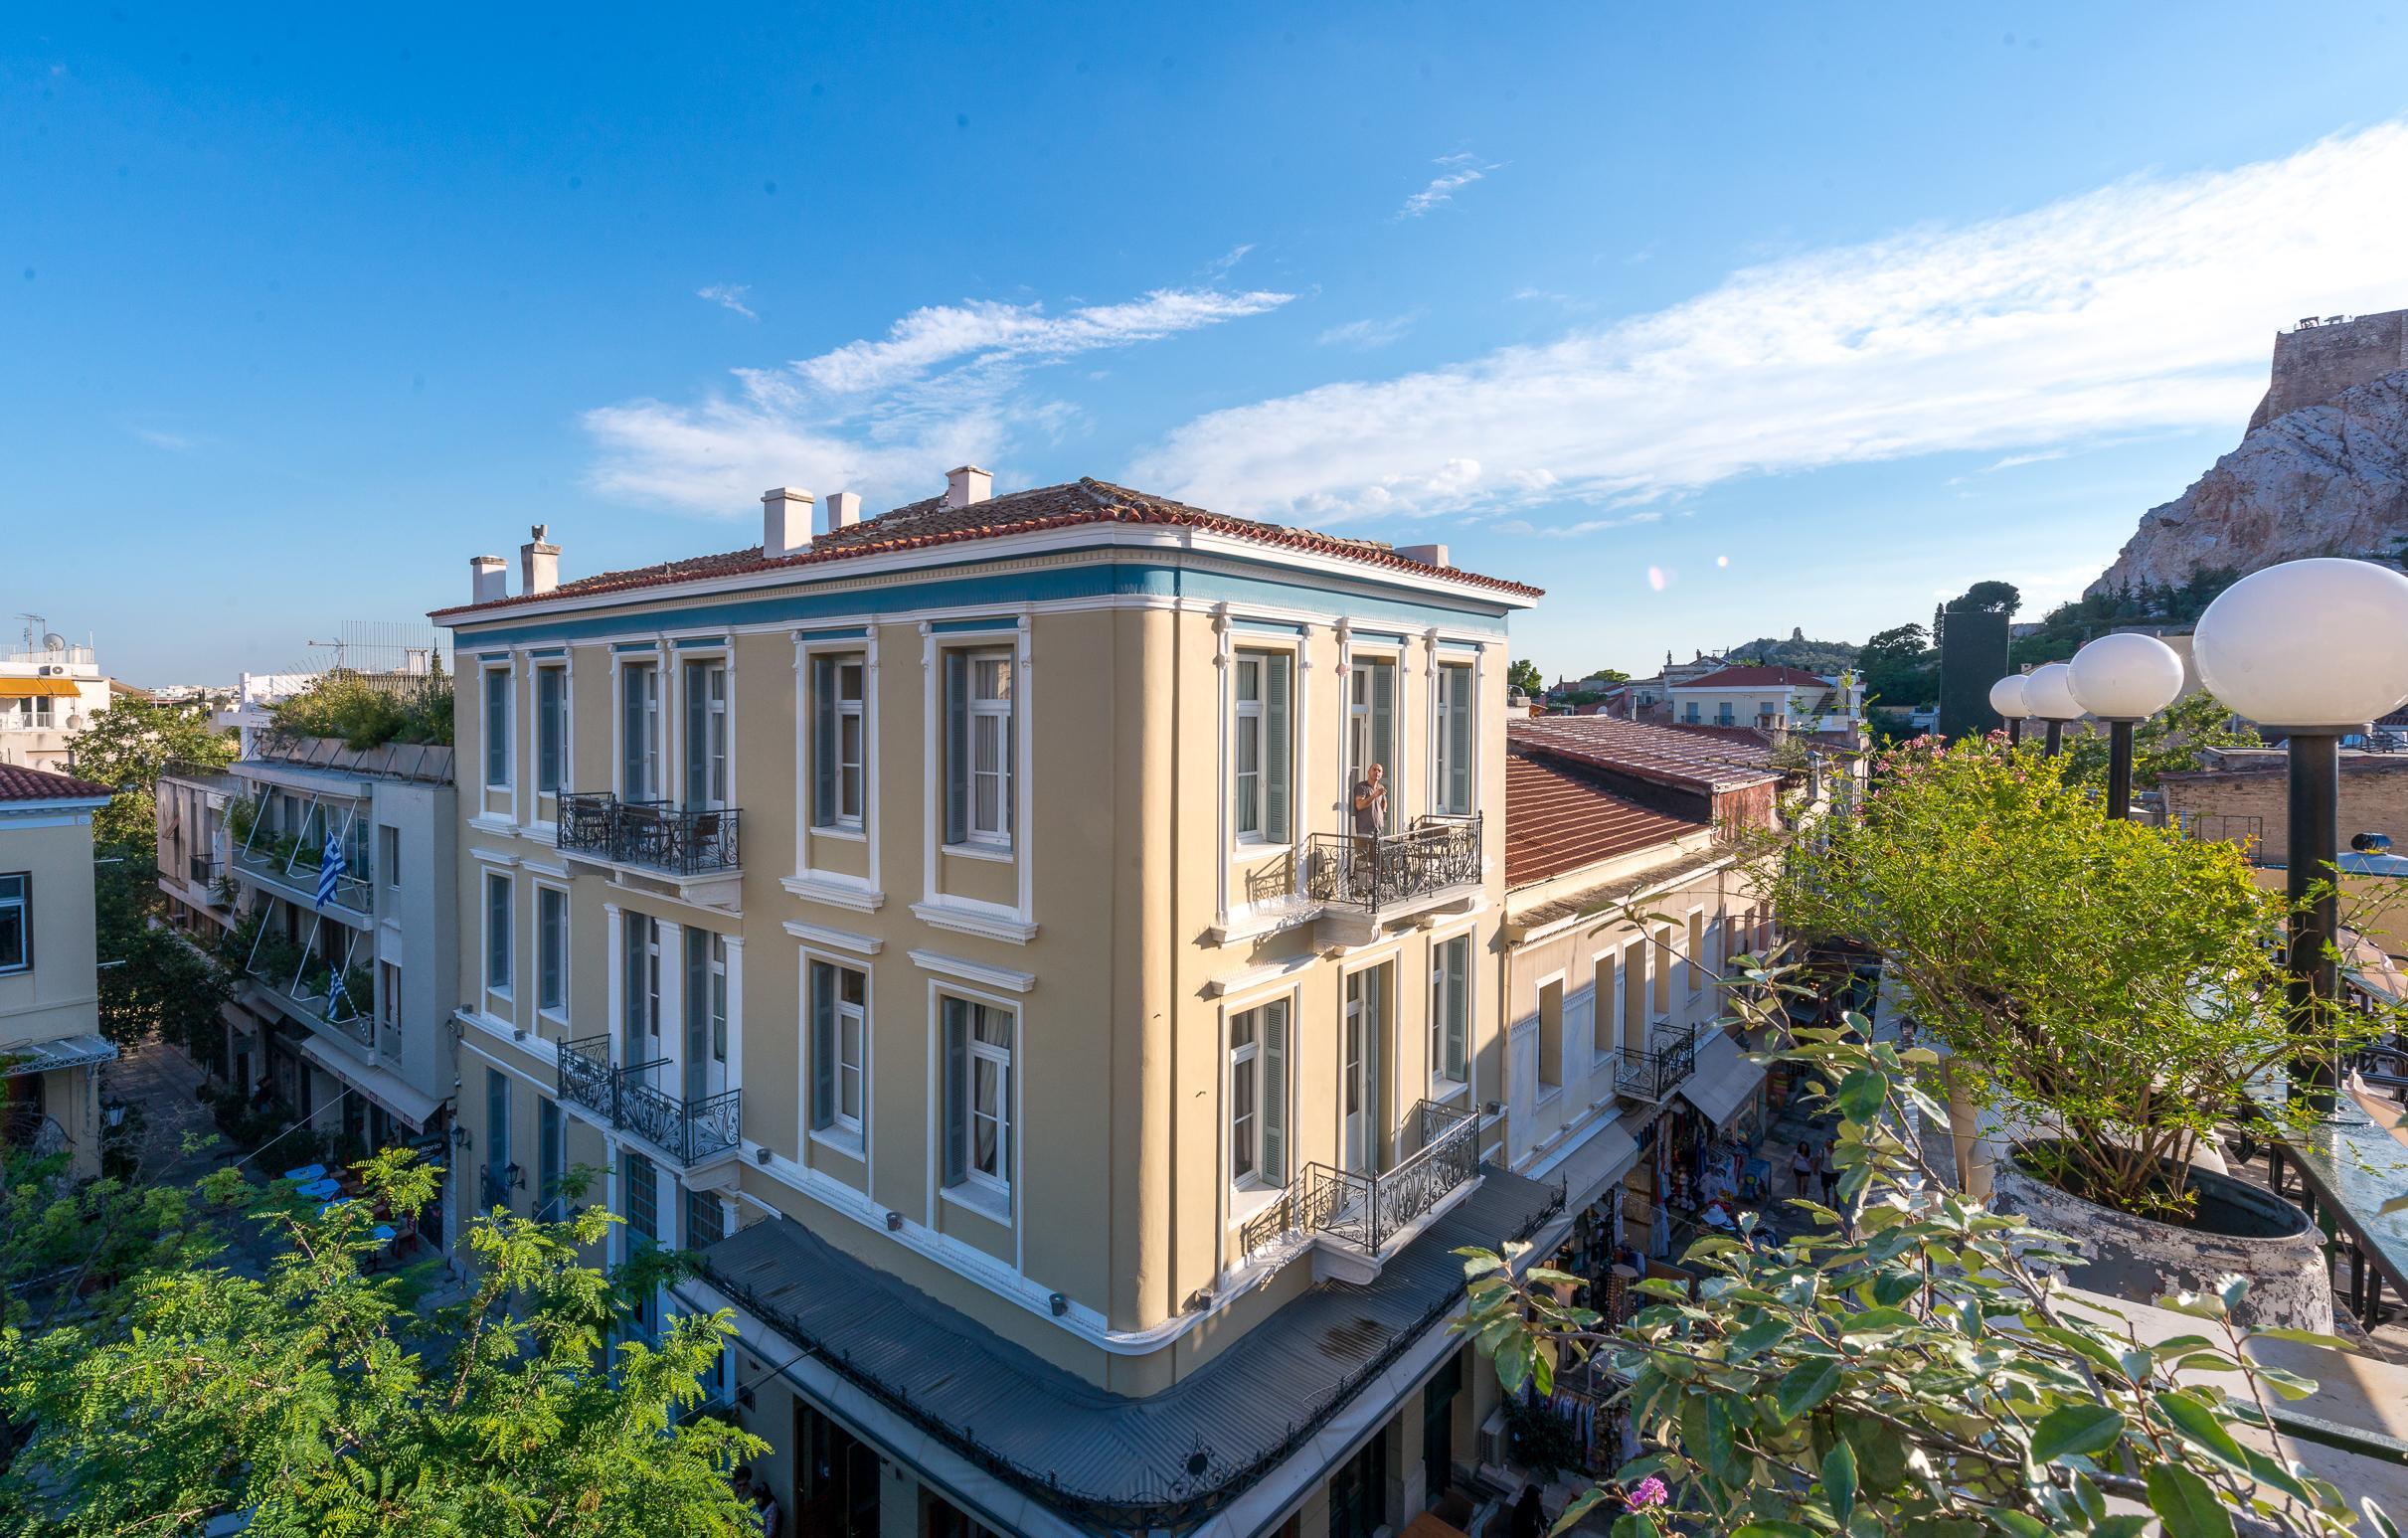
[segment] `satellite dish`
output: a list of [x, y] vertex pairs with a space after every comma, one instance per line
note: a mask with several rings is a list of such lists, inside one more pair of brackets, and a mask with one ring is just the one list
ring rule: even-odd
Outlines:
[[47, 632], [44, 637], [44, 645], [46, 650], [54, 652], [65, 651], [68, 647], [69, 643], [66, 637], [57, 632]]
[[68, 730], [72, 732], [81, 732], [86, 727], [86, 718], [80, 714], [70, 714], [67, 723]]

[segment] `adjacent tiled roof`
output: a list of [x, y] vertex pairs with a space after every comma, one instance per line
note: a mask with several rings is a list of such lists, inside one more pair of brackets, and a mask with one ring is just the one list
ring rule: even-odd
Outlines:
[[1603, 786], [1594, 773], [1570, 763], [1515, 753], [1507, 761], [1505, 882], [1514, 888], [1708, 830], [1709, 824], [1647, 808]]
[[1783, 666], [1738, 665], [1724, 668], [1671, 687], [1689, 689], [1726, 689], [1789, 686], [1828, 689], [1828, 679], [1794, 668]]
[[763, 546], [606, 573], [561, 585], [549, 595], [524, 595], [437, 610], [432, 617], [443, 619], [559, 598], [603, 594], [701, 579], [726, 578], [784, 568], [804, 568], [877, 553], [911, 550], [1078, 525], [1119, 523], [1185, 526], [1302, 552], [1341, 557], [1375, 567], [1455, 580], [1508, 594], [1536, 598], [1543, 589], [1408, 558], [1379, 542], [1345, 538], [1224, 515], [1089, 477], [1075, 482], [999, 494], [965, 507], [946, 507], [941, 497], [905, 505], [852, 526], [816, 536], [807, 552], [767, 559]]
[[1724, 742], [1769, 749], [1771, 740], [1764, 731], [1754, 727], [1724, 726], [1702, 723], [1686, 723], [1675, 721], [1664, 724], [1671, 730], [1686, 734], [1712, 738]]
[[113, 793], [107, 786], [58, 772], [20, 766], [0, 765], [0, 802], [41, 800], [105, 798]]
[[1664, 727], [1602, 716], [1548, 717], [1508, 721], [1508, 745], [1516, 751], [1541, 753], [1660, 782], [1708, 792], [1742, 788], [1779, 777], [1769, 745], [1755, 746], [1689, 734]]

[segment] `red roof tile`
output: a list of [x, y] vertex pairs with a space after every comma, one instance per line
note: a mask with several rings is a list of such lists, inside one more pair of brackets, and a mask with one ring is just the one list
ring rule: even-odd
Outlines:
[[1749, 745], [1607, 716], [1551, 717], [1507, 721], [1509, 747], [1517, 753], [1537, 753], [1705, 792], [1735, 789], [1780, 777], [1768, 744]]
[[1777, 686], [1806, 687], [1821, 690], [1831, 687], [1827, 679], [1792, 667], [1774, 666], [1738, 665], [1720, 669], [1671, 687], [1686, 689], [1729, 689]]
[[1507, 887], [1517, 887], [1708, 830], [1708, 824], [1649, 809], [1609, 790], [1577, 766], [1516, 754], [1508, 758], [1505, 875]]
[[110, 796], [113, 792], [105, 785], [49, 770], [20, 766], [0, 765], [0, 801], [25, 801], [102, 798]]
[[1388, 569], [1446, 578], [1522, 597], [1540, 598], [1543, 589], [1400, 556], [1386, 545], [1227, 516], [1091, 478], [1004, 494], [965, 507], [947, 508], [939, 497], [907, 505], [849, 527], [816, 536], [809, 550], [789, 557], [767, 558], [761, 545], [731, 552], [606, 573], [562, 585], [551, 594], [515, 597], [435, 610], [430, 617], [443, 620], [554, 598], [604, 594], [701, 579], [724, 578], [788, 568], [804, 568], [877, 553], [918, 549], [1086, 524], [1124, 523], [1185, 526], [1315, 554], [1333, 555]]

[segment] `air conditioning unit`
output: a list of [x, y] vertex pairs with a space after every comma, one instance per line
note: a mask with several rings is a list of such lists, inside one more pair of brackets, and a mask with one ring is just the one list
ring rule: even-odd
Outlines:
[[66, 666], [60, 665], [45, 664], [40, 666], [40, 675], [45, 676], [53, 676], [66, 674], [68, 670]]
[[1504, 1410], [1501, 1404], [1481, 1423], [1478, 1434], [1478, 1460], [1481, 1467], [1503, 1468], [1508, 1461], [1509, 1441], [1506, 1429]]

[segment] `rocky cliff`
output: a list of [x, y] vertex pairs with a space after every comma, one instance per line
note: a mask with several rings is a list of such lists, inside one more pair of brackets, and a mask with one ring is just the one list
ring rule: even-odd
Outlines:
[[2408, 536], [2408, 369], [2339, 390], [2329, 398], [2254, 424], [2239, 444], [2176, 499], [2146, 512], [2134, 537], [2090, 592], [2096, 594], [2142, 584], [2180, 584], [2199, 570], [2221, 568], [2243, 573], [2286, 560], [2329, 554], [2389, 559]]

